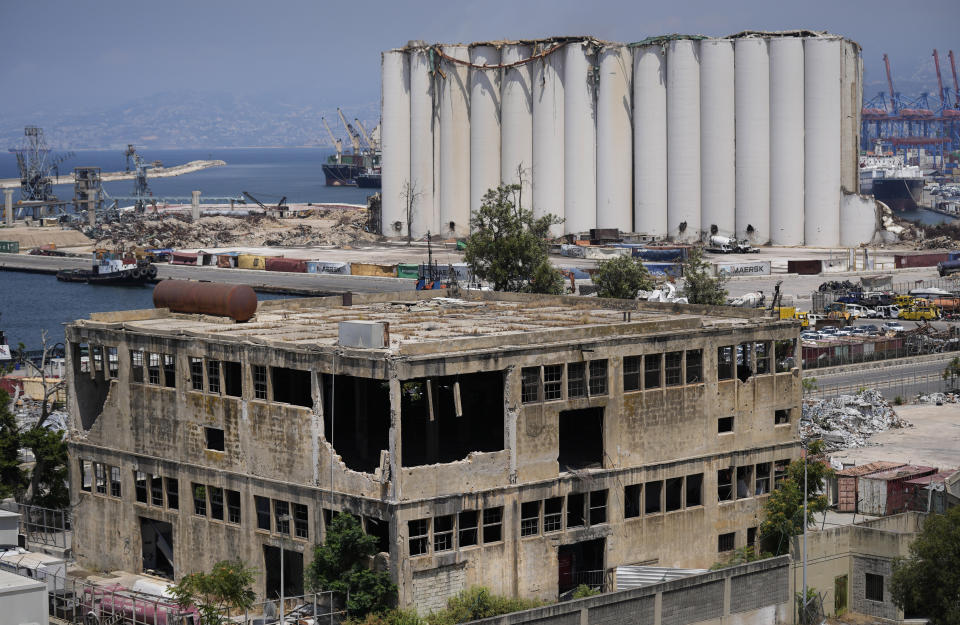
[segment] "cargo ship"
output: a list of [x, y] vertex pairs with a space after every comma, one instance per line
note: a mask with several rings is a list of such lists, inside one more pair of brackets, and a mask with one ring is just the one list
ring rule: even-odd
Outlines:
[[872, 194], [876, 200], [890, 207], [893, 211], [904, 212], [917, 210], [924, 184], [924, 177], [919, 167], [905, 165], [903, 157], [883, 152], [879, 144], [873, 153], [860, 157], [860, 193], [865, 194]]

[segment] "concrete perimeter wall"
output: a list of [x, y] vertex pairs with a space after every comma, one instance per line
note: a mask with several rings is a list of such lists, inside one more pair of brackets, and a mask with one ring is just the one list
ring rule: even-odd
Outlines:
[[636, 589], [615, 592], [475, 621], [470, 625], [517, 625], [531, 623], [538, 625], [679, 625], [693, 624], [704, 625], [771, 625], [791, 622], [792, 614], [789, 591], [790, 557], [782, 556]]

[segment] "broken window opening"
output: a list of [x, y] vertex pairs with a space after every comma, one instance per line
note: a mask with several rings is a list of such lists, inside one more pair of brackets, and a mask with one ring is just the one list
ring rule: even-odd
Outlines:
[[271, 367], [271, 373], [273, 396], [273, 401], [309, 408], [313, 407], [312, 387], [310, 371], [276, 367]]
[[142, 383], [144, 378], [143, 374], [144, 360], [144, 353], [141, 351], [133, 351], [131, 354], [131, 364], [132, 380], [133, 382]]
[[294, 537], [306, 540], [309, 538], [309, 527], [308, 506], [304, 504], [293, 503], [292, 506], [293, 510], [294, 532]]
[[796, 342], [793, 340], [776, 340], [774, 351], [775, 349], [776, 372], [779, 373], [788, 372], [796, 366]]
[[206, 499], [206, 487], [200, 484], [192, 483], [191, 488], [194, 504], [194, 514], [200, 516], [206, 516], [207, 512]]
[[717, 475], [718, 501], [729, 501], [733, 500], [733, 469], [731, 468], [718, 470]]
[[433, 538], [433, 546], [434, 552], [440, 552], [454, 550], [454, 515], [444, 515], [433, 518], [434, 529]]
[[785, 480], [787, 476], [787, 471], [790, 463], [790, 459], [783, 459], [774, 462], [774, 489], [780, 486], [781, 482]]
[[102, 372], [103, 370], [102, 347], [98, 345], [90, 345], [90, 351], [92, 355], [93, 363], [93, 370], [96, 372]]
[[869, 573], [865, 573], [865, 597], [867, 600], [883, 602], [883, 586], [884, 579], [882, 575]]
[[134, 471], [135, 485], [135, 494], [137, 502], [146, 504], [148, 501], [147, 476], [146, 474], [140, 471]]
[[224, 432], [221, 428], [204, 427], [205, 433], [206, 446], [207, 450], [220, 451], [225, 451]]
[[119, 374], [119, 361], [118, 348], [114, 347], [106, 347], [107, 354], [108, 374], [110, 378], [117, 378]]
[[540, 367], [526, 367], [521, 370], [521, 399], [522, 403], [532, 403], [540, 401]]
[[254, 398], [260, 400], [265, 400], [268, 398], [267, 385], [267, 378], [266, 367], [262, 365], [252, 365], [252, 373], [254, 389]]
[[273, 500], [274, 516], [274, 521], [275, 531], [280, 534], [289, 535], [290, 533], [290, 522], [289, 505], [287, 501], [277, 500]]
[[170, 388], [176, 388], [176, 367], [174, 355], [168, 354], [163, 354], [164, 385]]
[[150, 482], [151, 504], [155, 506], [162, 507], [164, 502], [163, 493], [163, 482], [162, 477], [155, 475], [151, 477]]
[[781, 410], [775, 410], [775, 425], [786, 424], [790, 423], [790, 409], [783, 409]]
[[544, 510], [543, 529], [544, 533], [558, 532], [562, 530], [562, 523], [563, 501], [562, 497], [548, 498], [544, 502]]
[[686, 476], [686, 485], [685, 504], [687, 508], [701, 506], [702, 502], [703, 473]]
[[585, 495], [580, 493], [572, 493], [567, 496], [567, 520], [566, 524], [567, 528], [584, 526], [586, 521], [585, 512]]
[[144, 572], [149, 572], [172, 580], [174, 573], [174, 565], [173, 561], [174, 547], [172, 527], [170, 523], [155, 520], [139, 516], [140, 524], [142, 552], [142, 564]]
[[78, 344], [78, 357], [75, 363], [75, 367], [79, 364], [79, 373], [89, 373], [90, 369], [90, 352], [89, 345], [85, 343]]
[[[100, 347], [86, 344], [68, 343], [75, 374], [71, 383], [75, 387], [78, 411], [83, 429], [89, 430], [97, 420], [101, 413], [110, 389], [110, 382], [103, 373], [101, 368], [100, 372], [92, 377], [89, 374], [94, 353], [99, 351]], [[82, 370], [88, 374], [83, 376], [75, 370], [81, 365], [87, 368]]]
[[734, 376], [734, 367], [733, 346], [723, 346], [718, 348], [718, 380], [731, 380]]
[[91, 492], [92, 490], [92, 477], [93, 473], [92, 464], [90, 461], [85, 461], [81, 459], [79, 462], [79, 466], [81, 490]]
[[106, 484], [106, 474], [105, 465], [98, 463], [94, 463], [95, 482], [96, 488], [96, 492], [100, 494], [106, 494], [107, 489]]
[[269, 532], [271, 527], [270, 498], [254, 495], [255, 504], [255, 508], [257, 523], [257, 529]]
[[190, 366], [191, 386], [192, 390], [203, 391], [204, 386], [203, 382], [204, 374], [203, 358], [191, 357], [189, 359]]
[[743, 343], [737, 346], [737, 377], [742, 382], [746, 382], [753, 374], [751, 362], [751, 343]]
[[478, 544], [478, 514], [476, 510], [465, 510], [460, 512], [458, 516], [459, 534], [459, 545], [461, 548]]
[[625, 392], [641, 390], [642, 356], [628, 356], [623, 358], [623, 384]]
[[772, 372], [771, 363], [771, 345], [769, 341], [763, 341], [759, 342], [756, 342], [754, 348], [754, 356], [756, 363], [756, 375], [768, 374]]
[[753, 468], [751, 465], [737, 467], [737, 498], [743, 498], [752, 496], [752, 480]]
[[224, 381], [224, 388], [226, 395], [236, 397], [242, 397], [242, 368], [240, 362], [228, 361], [223, 361], [222, 365]]
[[640, 516], [641, 508], [642, 484], [625, 485], [624, 494], [624, 518], [636, 518]]
[[148, 353], [148, 382], [151, 384], [158, 385], [160, 384], [161, 368], [161, 363], [160, 354], [154, 353]]
[[177, 478], [165, 478], [166, 495], [167, 503], [167, 508], [172, 509], [179, 509], [179, 486]]
[[704, 381], [703, 374], [702, 360], [703, 362], [702, 350], [690, 350], [686, 351], [686, 384], [698, 384]]
[[230, 490], [226, 490], [227, 516], [228, 523], [239, 524], [241, 523], [241, 500], [239, 491]]
[[594, 360], [589, 362], [589, 395], [593, 396], [607, 395], [608, 361], [604, 360]]
[[567, 376], [568, 398], [576, 398], [585, 397], [587, 393], [586, 378], [586, 363], [582, 362], [567, 364]]
[[677, 478], [670, 478], [665, 481], [665, 511], [668, 512], [679, 510], [683, 507], [683, 477]]
[[[379, 519], [372, 517], [364, 517], [366, 530], [367, 534], [377, 539], [377, 552], [390, 553], [390, 535], [389, 537], [390, 526], [389, 521]], [[306, 534], [302, 538], [307, 539]]]
[[425, 519], [408, 520], [409, 542], [409, 552], [411, 557], [426, 554], [429, 547], [429, 519]]
[[[387, 381], [352, 376], [323, 374], [321, 378], [323, 389], [325, 438], [333, 447], [349, 469], [372, 474], [380, 465], [381, 451], [389, 448], [390, 410], [389, 385]], [[407, 433], [404, 428], [403, 446], [404, 466], [410, 466], [405, 456], [408, 447], [406, 443]], [[417, 433], [413, 431], [409, 436], [416, 437]], [[404, 419], [403, 426], [408, 424]]]
[[218, 487], [210, 486], [209, 488], [211, 517], [218, 520], [223, 520], [224, 516], [223, 493], [223, 489]]
[[718, 418], [718, 427], [717, 429], [718, 433], [725, 433], [734, 431], [734, 416], [729, 416], [727, 417], [722, 417]]
[[662, 354], [648, 354], [644, 356], [644, 389], [652, 389], [661, 387]]
[[591, 526], [606, 523], [607, 490], [599, 490], [590, 492], [589, 497], [589, 522]]
[[483, 540], [484, 544], [496, 543], [502, 540], [502, 529], [503, 507], [483, 508]]
[[[465, 459], [470, 453], [500, 451], [504, 449], [504, 375], [500, 370], [455, 376], [416, 379], [403, 382], [401, 396], [402, 458], [403, 466], [407, 467], [452, 462]], [[383, 384], [383, 408], [377, 412], [382, 417], [379, 435], [382, 446], [375, 449], [386, 448], [389, 429], [389, 404], [387, 384], [372, 380], [370, 384]], [[340, 391], [338, 386], [337, 414], [340, 414]], [[339, 453], [341, 447], [334, 441]]]
[[663, 486], [663, 481], [654, 481], [645, 483], [644, 513], [646, 515], [659, 513], [662, 511], [661, 500], [661, 494]]
[[118, 498], [122, 496], [121, 478], [120, 467], [110, 467], [110, 478], [111, 496]]
[[220, 394], [221, 390], [220, 367], [220, 361], [216, 360], [210, 360], [206, 362], [207, 385], [207, 389], [209, 393], [216, 394]]
[[678, 351], [676, 352], [670, 352], [665, 354], [665, 387], [682, 385], [682, 370], [683, 352]]
[[761, 463], [756, 465], [755, 494], [760, 495], [770, 492], [770, 473], [771, 467], [770, 463]]
[[563, 368], [562, 364], [548, 365], [543, 367], [544, 382], [543, 386], [544, 400], [549, 401], [562, 399], [562, 390]]
[[733, 551], [735, 547], [735, 532], [731, 532], [718, 535], [718, 552], [724, 552]]
[[521, 503], [521, 519], [520, 532], [521, 536], [531, 536], [539, 534], [540, 508], [540, 500], [535, 501]]
[[752, 547], [755, 546], [756, 542], [757, 527], [751, 527], [747, 529], [747, 545]]
[[561, 471], [603, 467], [603, 407], [561, 411], [559, 415], [559, 434], [558, 463]]

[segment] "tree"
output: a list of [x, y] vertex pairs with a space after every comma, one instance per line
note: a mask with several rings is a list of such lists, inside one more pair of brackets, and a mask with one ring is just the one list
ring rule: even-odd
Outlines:
[[684, 287], [683, 294], [690, 304], [725, 305], [729, 293], [724, 287], [726, 280], [724, 275], [712, 276], [710, 270], [710, 264], [703, 259], [703, 252], [701, 248], [694, 247], [690, 249], [688, 257], [683, 266]]
[[908, 615], [916, 614], [928, 618], [936, 625], [960, 625], [960, 507], [954, 506], [944, 514], [931, 514], [925, 521], [921, 531], [909, 548], [910, 557], [895, 561], [890, 587], [890, 592], [894, 603]]
[[494, 284], [494, 290], [505, 291], [562, 294], [563, 283], [561, 274], [549, 264], [547, 252], [550, 226], [563, 222], [551, 214], [536, 218], [531, 210], [522, 208], [519, 201], [520, 185], [500, 185], [485, 194], [480, 208], [471, 219], [472, 233], [466, 242], [464, 259], [476, 277]]
[[406, 229], [407, 233], [406, 237], [408, 247], [412, 240], [412, 226], [414, 214], [414, 205], [417, 201], [423, 195], [422, 191], [419, 191], [415, 182], [407, 181], [400, 196], [404, 199], [405, 205]]
[[640, 259], [629, 256], [617, 256], [617, 257], [600, 262], [592, 280], [597, 287], [599, 297], [623, 299], [635, 299], [639, 290], [652, 290], [654, 286], [654, 281]]
[[253, 604], [255, 595], [251, 588], [254, 577], [254, 571], [246, 567], [242, 561], [221, 561], [215, 564], [210, 573], [197, 572], [186, 576], [177, 584], [171, 588], [171, 592], [178, 605], [185, 610], [194, 605], [200, 613], [200, 625], [220, 625], [228, 621], [228, 609], [248, 610]]
[[945, 368], [943, 372], [943, 380], [949, 380], [951, 388], [955, 386], [957, 378], [960, 377], [960, 357], [954, 357]]
[[342, 513], [334, 517], [328, 527], [325, 544], [315, 546], [313, 560], [306, 571], [307, 584], [311, 591], [334, 591], [348, 595], [347, 610], [351, 617], [362, 618], [372, 612], [378, 612], [388, 609], [396, 600], [397, 588], [386, 571], [371, 570], [371, 558], [378, 552], [376, 538], [364, 533], [358, 521], [353, 515]]
[[19, 453], [21, 446], [20, 435], [15, 416], [10, 410], [11, 398], [4, 390], [0, 388], [0, 500], [11, 496], [19, 497], [25, 489], [28, 477], [20, 463]]
[[[760, 526], [760, 532], [765, 549], [777, 555], [781, 555], [789, 551], [789, 538], [803, 532], [804, 526], [803, 508], [804, 498], [804, 459], [794, 460], [788, 467], [785, 478], [777, 485], [764, 504], [764, 520]], [[823, 452], [824, 446], [822, 441], [817, 440], [810, 443], [806, 448], [807, 514], [806, 525], [811, 527], [815, 522], [814, 514], [827, 510], [829, 504], [826, 495], [822, 494], [825, 480], [833, 474], [832, 469], [826, 464], [817, 459]]]

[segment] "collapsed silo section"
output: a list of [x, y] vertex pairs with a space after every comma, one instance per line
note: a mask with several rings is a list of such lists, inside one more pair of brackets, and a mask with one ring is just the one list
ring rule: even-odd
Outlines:
[[[534, 63], [533, 76], [533, 157], [532, 166], [533, 210], [536, 217], [551, 214], [564, 219], [564, 186], [562, 182], [564, 174], [564, 90], [563, 75], [564, 57], [561, 46], [552, 43], [538, 44], [539, 49], [534, 52], [546, 54]], [[551, 227], [551, 233], [559, 237], [565, 230], [564, 223]]]
[[839, 217], [841, 174], [841, 42], [839, 38], [813, 37], [804, 39], [804, 193], [805, 245], [817, 247], [831, 247], [839, 244]]
[[469, 49], [463, 45], [451, 45], [442, 47], [442, 53], [446, 57], [443, 63], [443, 75], [438, 77], [440, 92], [439, 126], [440, 130], [439, 167], [439, 233], [444, 239], [469, 235], [470, 205], [470, 136], [468, 69]]
[[698, 49], [698, 41], [690, 39], [673, 39], [667, 45], [667, 152], [667, 235], [679, 241], [697, 241], [700, 236], [701, 203], [700, 190], [700, 73]]
[[667, 235], [667, 67], [665, 47], [658, 43], [634, 47], [633, 105], [634, 141], [634, 228], [637, 233], [652, 237], [662, 237]]
[[532, 62], [523, 62], [530, 58], [531, 46], [519, 44], [506, 44], [501, 49], [501, 62], [504, 66], [501, 87], [501, 183], [506, 184], [521, 184], [520, 199], [521, 207], [529, 209], [532, 205], [531, 173], [533, 154], [533, 139]]
[[[500, 183], [500, 112], [499, 63], [500, 57], [498, 49], [491, 45], [477, 45], [470, 48], [470, 201], [471, 215], [480, 209], [483, 197], [489, 190], [498, 187]], [[488, 69], [483, 66], [495, 66]]]
[[[841, 185], [844, 192], [859, 193], [859, 151], [861, 130], [862, 98], [862, 61], [859, 44], [848, 40], [842, 40], [841, 101]], [[841, 236], [842, 238], [843, 223], [841, 214]]]
[[769, 46], [770, 58], [770, 215], [771, 243], [775, 245], [798, 246], [804, 243], [804, 152], [803, 39], [796, 37], [778, 37], [770, 40]]
[[770, 239], [770, 190], [769, 169], [770, 147], [769, 54], [767, 40], [759, 37], [737, 38], [735, 45], [736, 157], [736, 233], [738, 238], [744, 238], [755, 244], [767, 244]]
[[564, 231], [568, 233], [583, 233], [596, 226], [596, 105], [592, 69], [594, 63], [593, 44], [588, 41], [577, 41], [566, 45], [564, 52], [565, 57], [564, 74], [564, 142], [564, 213], [566, 221]]
[[407, 231], [406, 208], [406, 191], [410, 177], [410, 71], [408, 55], [402, 50], [390, 50], [382, 54], [382, 93], [381, 110], [382, 128], [381, 139], [382, 161], [382, 194], [381, 233], [385, 236], [406, 236]]
[[412, 238], [418, 239], [426, 235], [429, 230], [437, 231], [434, 210], [434, 103], [431, 59], [428, 50], [423, 47], [410, 49], [410, 80], [411, 88], [410, 121], [410, 183], [405, 192], [411, 207], [410, 226]]
[[733, 236], [735, 231], [735, 96], [734, 43], [728, 39], [707, 39], [700, 42], [701, 192], [701, 228], [709, 235]]
[[633, 165], [631, 83], [633, 71], [631, 50], [624, 45], [604, 46], [599, 52], [599, 83], [597, 101], [596, 228], [616, 228], [623, 232], [633, 232], [632, 183]]

